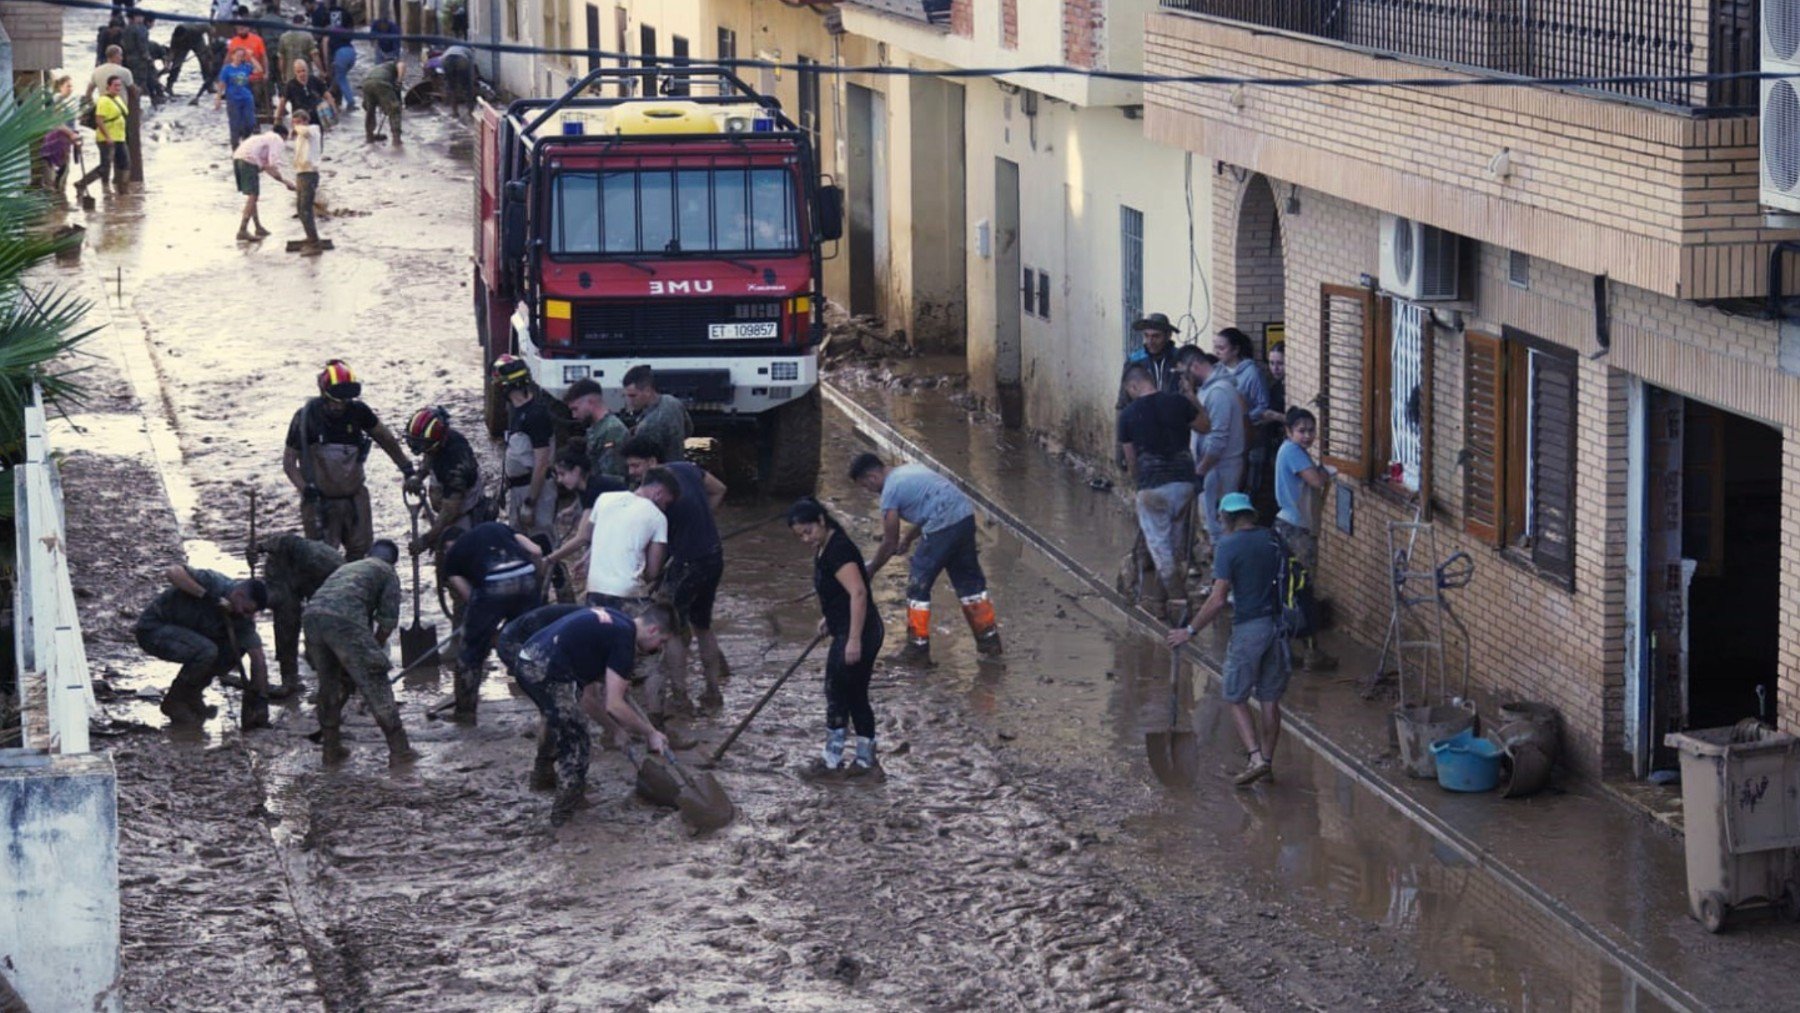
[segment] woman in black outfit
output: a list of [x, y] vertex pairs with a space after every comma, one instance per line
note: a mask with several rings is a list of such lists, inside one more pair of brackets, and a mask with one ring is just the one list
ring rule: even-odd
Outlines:
[[[818, 502], [809, 498], [797, 501], [786, 515], [790, 527], [814, 552], [814, 582], [823, 615], [819, 631], [831, 636], [825, 676], [828, 737], [821, 757], [813, 769], [820, 773], [846, 773], [852, 777], [880, 776], [875, 754], [875, 720], [868, 693], [874, 662], [883, 644], [884, 629], [870, 595], [865, 560], [854, 542]], [[846, 725], [855, 727], [855, 755], [845, 767]]]

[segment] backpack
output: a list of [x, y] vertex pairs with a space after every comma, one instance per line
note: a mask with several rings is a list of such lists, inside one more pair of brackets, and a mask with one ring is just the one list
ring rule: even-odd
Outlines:
[[1270, 530], [1271, 538], [1279, 560], [1274, 585], [1274, 591], [1277, 607], [1275, 622], [1277, 631], [1285, 640], [1311, 636], [1316, 628], [1316, 613], [1317, 605], [1308, 570], [1292, 553], [1287, 543], [1278, 531]]

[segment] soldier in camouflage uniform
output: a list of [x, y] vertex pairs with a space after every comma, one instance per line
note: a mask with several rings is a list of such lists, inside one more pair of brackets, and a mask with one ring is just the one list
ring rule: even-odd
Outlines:
[[385, 643], [399, 622], [401, 588], [393, 567], [400, 552], [392, 540], [377, 540], [367, 558], [349, 563], [336, 570], [313, 595], [303, 615], [307, 657], [319, 679], [318, 713], [326, 764], [336, 764], [348, 757], [341, 738], [341, 711], [354, 684], [387, 740], [390, 766], [405, 764], [419, 755], [410, 748], [386, 674], [391, 665]]
[[552, 826], [562, 826], [584, 802], [590, 743], [587, 719], [607, 720], [644, 738], [652, 752], [668, 752], [668, 739], [638, 713], [625, 699], [631, 685], [639, 679], [634, 675], [636, 656], [660, 651], [674, 622], [666, 606], [651, 605], [634, 619], [617, 609], [586, 607], [551, 624], [528, 639], [519, 653], [515, 673], [516, 682], [544, 715], [538, 764], [551, 758], [558, 785], [550, 816]]
[[251, 660], [251, 683], [246, 690], [241, 722], [246, 730], [268, 724], [266, 661], [253, 616], [268, 604], [268, 590], [261, 580], [236, 580], [216, 571], [176, 565], [165, 571], [169, 586], [141, 614], [134, 628], [135, 641], [151, 656], [182, 665], [160, 707], [175, 725], [196, 725], [217, 712], [203, 703], [204, 690], [213, 680], [231, 671], [246, 652]]
[[[516, 681], [519, 673], [519, 656], [524, 644], [539, 632], [558, 621], [587, 607], [574, 604], [553, 604], [540, 606], [506, 623], [496, 639], [495, 650], [506, 670]], [[555, 791], [557, 784], [554, 762], [554, 744], [546, 726], [540, 730], [537, 756], [530, 779], [530, 788], [535, 791]]]
[[276, 699], [286, 698], [301, 688], [298, 670], [299, 642], [304, 604], [344, 561], [342, 553], [336, 549], [298, 534], [288, 533], [261, 542], [259, 550], [266, 558], [265, 576], [274, 623], [276, 646], [275, 650], [282, 681], [281, 689], [271, 691], [270, 696]]

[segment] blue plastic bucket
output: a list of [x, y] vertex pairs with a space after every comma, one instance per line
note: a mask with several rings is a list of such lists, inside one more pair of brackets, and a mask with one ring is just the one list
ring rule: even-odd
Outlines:
[[1463, 731], [1450, 738], [1433, 743], [1430, 748], [1435, 760], [1438, 784], [1446, 790], [1462, 792], [1486, 792], [1496, 788], [1500, 773], [1501, 748], [1491, 741], [1475, 737], [1470, 731]]

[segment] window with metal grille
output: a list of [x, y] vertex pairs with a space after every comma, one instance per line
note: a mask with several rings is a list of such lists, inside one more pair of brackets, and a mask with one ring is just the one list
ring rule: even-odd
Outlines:
[[1140, 345], [1140, 337], [1133, 329], [1133, 324], [1143, 316], [1143, 213], [1137, 209], [1120, 205], [1120, 220], [1121, 305], [1123, 347], [1127, 357]]
[[737, 59], [737, 37], [735, 31], [730, 29], [721, 27], [717, 31], [717, 56], [720, 61], [730, 61]]
[[1430, 326], [1426, 310], [1417, 304], [1395, 300], [1391, 315], [1389, 424], [1390, 428], [1390, 479], [1410, 491], [1419, 491], [1422, 471], [1424, 432], [1423, 424], [1425, 375], [1425, 347]]

